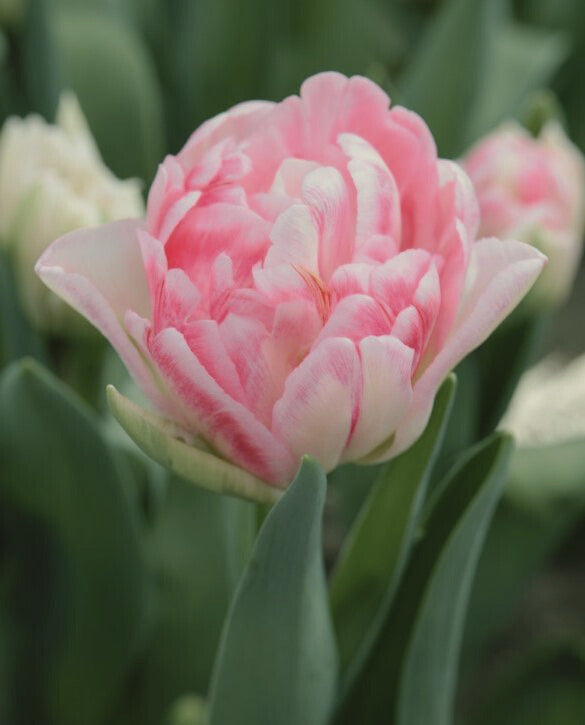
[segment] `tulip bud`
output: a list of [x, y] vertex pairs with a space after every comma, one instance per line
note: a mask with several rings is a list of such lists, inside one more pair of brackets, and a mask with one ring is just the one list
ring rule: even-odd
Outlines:
[[39, 281], [34, 272], [34, 265], [39, 255], [56, 237], [79, 228], [96, 226], [106, 221], [142, 215], [143, 206], [139, 182], [135, 180], [119, 181], [104, 164], [76, 99], [72, 94], [64, 94], [60, 101], [55, 125], [48, 124], [40, 116], [32, 115], [24, 119], [14, 117], [7, 119], [0, 136], [0, 243], [12, 258], [16, 282], [23, 308], [34, 325], [48, 332], [68, 335], [86, 328], [86, 323]]
[[580, 260], [585, 219], [585, 162], [579, 150], [570, 142], [558, 122], [549, 120], [535, 139], [519, 125], [508, 122], [477, 143], [466, 155], [463, 164], [473, 183], [481, 208], [480, 236], [495, 236], [523, 241], [537, 248], [548, 257], [548, 264], [527, 299], [540, 308], [556, 306], [564, 302], [571, 290]]

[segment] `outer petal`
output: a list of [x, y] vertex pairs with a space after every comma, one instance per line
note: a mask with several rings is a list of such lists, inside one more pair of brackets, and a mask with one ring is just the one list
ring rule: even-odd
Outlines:
[[354, 460], [367, 458], [372, 453], [378, 457], [384, 454], [385, 446], [390, 449], [395, 432], [408, 410], [413, 394], [411, 380], [414, 356], [414, 351], [392, 336], [370, 336], [363, 339], [359, 345], [362, 375], [362, 388], [357, 422], [342, 460]]
[[273, 412], [273, 429], [276, 435], [286, 442], [297, 458], [305, 454], [313, 455], [327, 471], [332, 469], [339, 463], [344, 448], [351, 433], [361, 383], [359, 369], [359, 361], [355, 345], [348, 338], [333, 338], [323, 342], [293, 371], [286, 381], [283, 395], [275, 404]]
[[546, 258], [532, 247], [520, 242], [489, 238], [480, 240], [473, 245], [466, 283], [466, 290], [454, 326], [443, 347], [422, 374], [415, 386], [412, 406], [408, 418], [399, 430], [391, 454], [396, 455], [410, 445], [421, 433], [428, 419], [437, 388], [448, 372], [454, 368], [462, 358], [482, 343], [527, 293], [543, 268]]
[[187, 430], [197, 432], [210, 445], [227, 458], [243, 466], [264, 480], [281, 486], [290, 482], [298, 463], [286, 446], [261, 423], [250, 410], [230, 397], [204, 368], [189, 348], [182, 334], [174, 329], [168, 328], [155, 337], [150, 344], [151, 353], [165, 382], [182, 403], [181, 417], [185, 421]]
[[261, 118], [272, 110], [275, 104], [267, 101], [249, 101], [241, 103], [205, 122], [191, 135], [177, 157], [182, 167], [186, 169], [192, 168], [205, 151], [212, 145], [230, 136], [236, 140], [240, 140], [253, 130]]
[[126, 365], [146, 394], [158, 404], [162, 398], [145, 362], [125, 331], [123, 322], [126, 311], [130, 309], [144, 317], [151, 317], [148, 288], [137, 235], [143, 224], [138, 220], [122, 220], [105, 225], [99, 228], [79, 230], [63, 236], [49, 247], [37, 262], [35, 269], [46, 285], [92, 322], [117, 350]]

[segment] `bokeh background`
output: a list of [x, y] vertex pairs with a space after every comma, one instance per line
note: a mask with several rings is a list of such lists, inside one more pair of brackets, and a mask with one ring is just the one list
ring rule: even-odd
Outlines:
[[[139, 177], [147, 190], [162, 156], [176, 152], [201, 122], [240, 101], [256, 98], [278, 100], [297, 91], [305, 76], [326, 69], [367, 75], [387, 90], [393, 101], [417, 109], [431, 126], [441, 155], [456, 159], [470, 144], [510, 116], [535, 129], [549, 116], [561, 118], [574, 142], [585, 152], [585, 2], [579, 0], [191, 0], [0, 0], [0, 119], [35, 112], [52, 121], [61, 90], [75, 91], [106, 163], [120, 178]], [[585, 470], [568, 481], [554, 467], [565, 470], [567, 451], [550, 450], [533, 494], [523, 489], [505, 497], [496, 518], [478, 574], [462, 658], [458, 718], [467, 723], [534, 723], [568, 725], [585, 722]], [[568, 360], [585, 352], [585, 273], [582, 268], [570, 300], [550, 324], [539, 354], [554, 352]], [[348, 523], [331, 515], [325, 543], [332, 557]], [[152, 706], [163, 710], [175, 694], [169, 686], [169, 700]], [[521, 460], [513, 474], [526, 479]], [[333, 487], [331, 511], [337, 506]]]

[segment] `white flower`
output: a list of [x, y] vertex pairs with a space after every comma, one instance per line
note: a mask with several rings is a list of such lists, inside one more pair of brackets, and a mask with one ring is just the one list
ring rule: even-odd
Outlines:
[[547, 358], [524, 374], [516, 391], [510, 406], [500, 426], [513, 433], [520, 447], [531, 447], [556, 444], [585, 438], [585, 354], [565, 365], [559, 360], [552, 357]]
[[138, 180], [121, 181], [105, 166], [76, 98], [69, 92], [61, 97], [54, 126], [35, 114], [24, 118], [12, 117], [7, 120], [0, 135], [0, 244], [11, 254], [18, 289], [24, 309], [34, 324], [50, 332], [67, 333], [81, 326], [81, 318], [72, 326], [72, 314], [70, 308], [50, 292], [34, 274], [34, 265], [39, 256], [53, 240], [74, 229], [96, 226], [105, 222], [143, 215], [143, 203]]

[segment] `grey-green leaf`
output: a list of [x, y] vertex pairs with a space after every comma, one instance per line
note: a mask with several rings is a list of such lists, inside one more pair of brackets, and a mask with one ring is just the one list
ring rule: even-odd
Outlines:
[[469, 594], [475, 567], [492, 514], [504, 486], [506, 469], [512, 446], [509, 436], [496, 434], [473, 449], [455, 469], [438, 492], [425, 525], [424, 537], [415, 550], [391, 609], [366, 665], [339, 714], [339, 722], [397, 723], [401, 725], [419, 725], [423, 723], [446, 725], [451, 722], [459, 649]]
[[501, 0], [447, 0], [437, 13], [426, 34], [416, 48], [411, 61], [401, 79], [400, 87], [404, 104], [421, 114], [431, 128], [441, 156], [454, 157], [462, 151], [473, 105], [478, 95], [484, 92], [483, 80], [494, 38], [501, 19]]
[[443, 439], [455, 391], [455, 378], [452, 374], [444, 383], [436, 397], [432, 415], [423, 435], [410, 449], [383, 468], [368, 498], [362, 507], [341, 551], [330, 585], [332, 612], [338, 640], [341, 668], [345, 669], [343, 680], [346, 684], [353, 679], [368, 653], [385, 618], [414, 542], [432, 468]]
[[10, 701], [3, 704], [10, 710], [5, 722], [48, 722], [66, 725], [103, 723], [129, 670], [143, 632], [146, 583], [144, 564], [139, 547], [137, 526], [126, 492], [129, 481], [125, 481], [90, 414], [65, 387], [35, 363], [26, 361], [8, 367], [0, 379], [0, 507], [4, 558], [0, 570], [4, 589], [0, 608], [1, 628], [12, 636], [6, 653]]
[[475, 141], [503, 120], [518, 115], [530, 92], [546, 85], [567, 55], [568, 48], [565, 37], [561, 34], [508, 22], [495, 37], [495, 48], [491, 56], [483, 86], [472, 113], [466, 138], [468, 144]]
[[268, 515], [260, 531], [253, 556], [238, 588], [222, 638], [211, 691], [209, 720], [211, 725], [270, 723], [274, 725], [325, 725], [328, 721], [336, 690], [337, 658], [333, 629], [330, 617], [322, 554], [322, 514], [325, 497], [326, 477], [320, 466], [311, 459], [305, 459], [297, 476], [285, 494]]
[[[151, 526], [145, 532], [145, 547], [154, 582], [152, 623], [146, 647], [139, 660], [131, 685], [124, 693], [114, 722], [125, 725], [159, 725], [172, 702], [186, 693], [206, 694], [223, 625], [234, 591], [251, 552], [256, 531], [256, 507], [248, 502], [204, 490], [174, 477], [170, 477]], [[191, 712], [192, 708], [186, 705], [178, 710]]]

